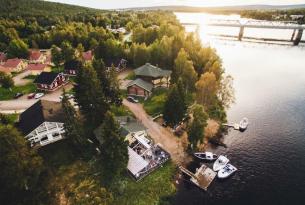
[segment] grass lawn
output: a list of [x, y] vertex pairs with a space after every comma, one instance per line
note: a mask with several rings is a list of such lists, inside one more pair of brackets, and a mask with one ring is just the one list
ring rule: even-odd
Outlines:
[[168, 89], [163, 88], [159, 88], [155, 90], [154, 89], [152, 96], [150, 96], [147, 100], [143, 102], [144, 104], [144, 108], [148, 114], [152, 116], [162, 113], [168, 90]]
[[13, 99], [16, 93], [20, 92], [24, 94], [28, 94], [34, 92], [35, 92], [36, 88], [35, 84], [32, 83], [32, 82], [22, 86], [14, 86], [14, 87], [10, 89], [5, 89], [7, 88], [0, 87], [0, 100], [8, 100]]
[[[63, 204], [59, 201], [71, 201], [73, 203], [75, 199], [79, 202], [87, 198], [89, 193], [90, 195], [89, 199], [92, 203], [86, 202], [87, 203], [74, 203], [75, 204], [104, 204], [115, 205], [119, 204], [126, 205], [153, 205], [158, 204], [165, 199], [173, 195], [176, 191], [173, 179], [176, 169], [175, 165], [169, 161], [146, 177], [138, 182], [134, 181], [129, 175], [124, 175], [121, 181], [117, 183], [112, 189], [105, 190], [101, 183], [100, 173], [96, 166], [96, 162], [89, 160], [91, 161], [82, 160], [77, 152], [69, 142], [69, 140], [63, 140], [58, 142], [48, 145], [39, 149], [38, 153], [42, 156], [50, 174], [47, 176], [49, 177], [48, 182], [49, 191], [54, 194], [52, 199], [55, 204]], [[93, 198], [94, 199], [102, 200], [105, 203], [93, 203]]]
[[176, 169], [172, 162], [167, 162], [167, 163], [140, 181], [136, 182], [129, 177], [125, 178], [123, 190], [114, 193], [114, 200], [113, 205], [119, 204], [130, 205], [151, 205], [160, 204], [160, 199], [168, 197], [175, 193], [176, 189], [173, 183], [173, 179]]
[[52, 67], [51, 71], [52, 69], [52, 72], [63, 72], [64, 70], [63, 66], [58, 66], [60, 67]]
[[7, 120], [8, 124], [12, 124], [12, 125], [17, 121], [19, 114], [2, 114], [5, 118]]
[[110, 111], [116, 116], [128, 116], [133, 114], [124, 106], [123, 105], [119, 106], [112, 105], [110, 108]]

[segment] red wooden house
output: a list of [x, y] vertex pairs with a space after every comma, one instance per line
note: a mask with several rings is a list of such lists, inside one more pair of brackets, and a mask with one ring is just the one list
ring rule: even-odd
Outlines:
[[49, 92], [54, 91], [64, 85], [68, 83], [69, 79], [69, 78], [62, 73], [48, 72], [42, 72], [35, 80], [34, 82], [39, 90], [47, 91]]

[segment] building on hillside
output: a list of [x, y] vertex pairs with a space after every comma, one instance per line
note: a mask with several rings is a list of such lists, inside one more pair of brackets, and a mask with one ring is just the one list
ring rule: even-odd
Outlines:
[[31, 72], [31, 75], [38, 75], [42, 73], [43, 72], [51, 72], [51, 67], [49, 65], [45, 64], [28, 64], [27, 68], [26, 69]]
[[141, 97], [145, 97], [145, 98], [150, 96], [152, 92], [153, 88], [153, 84], [150, 83], [143, 80], [139, 78], [137, 79], [132, 81], [127, 84], [127, 91], [128, 95], [133, 96]]
[[7, 57], [5, 53], [4, 52], [0, 52], [0, 66], [1, 64], [2, 66], [3, 62], [4, 64], [7, 59]]
[[164, 85], [168, 87], [169, 86], [170, 78], [172, 71], [168, 70], [164, 70], [155, 66], [151, 65], [150, 63], [146, 63], [146, 64], [138, 68], [134, 71], [137, 78], [141, 78], [141, 79], [150, 83], [153, 84], [154, 88], [157, 87], [164, 86]]
[[17, 125], [18, 129], [24, 134], [26, 139], [31, 143], [31, 147], [38, 146], [36, 147], [44, 146], [51, 143], [58, 141], [64, 138], [64, 131], [65, 133], [63, 119], [64, 116], [61, 102], [56, 102], [43, 100], [39, 100], [20, 115], [19, 121]]
[[109, 68], [107, 69], [114, 67], [118, 73], [119, 72], [122, 71], [127, 68], [127, 65], [128, 61], [122, 58], [123, 59], [119, 59], [110, 61], [105, 61], [106, 68]]
[[36, 64], [44, 64], [46, 61], [46, 56], [38, 50], [31, 50], [29, 56], [29, 63]]
[[304, 15], [290, 15], [290, 18], [293, 20], [299, 20], [304, 18]]
[[27, 63], [24, 61], [20, 59], [16, 58], [12, 59], [8, 59], [2, 66], [2, 68], [5, 70], [0, 70], [7, 73], [15, 72], [19, 72], [23, 70], [27, 67]]
[[41, 72], [41, 74], [37, 76], [34, 82], [36, 85], [38, 90], [41, 90], [49, 92], [54, 91], [63, 86], [69, 82], [69, 78], [62, 73], [50, 72]]
[[[129, 157], [127, 168], [128, 171], [135, 180], [138, 181], [142, 179], [170, 159], [170, 155], [159, 145], [155, 145], [152, 140], [149, 139], [146, 129], [142, 124], [132, 117], [127, 116], [115, 118], [120, 124], [121, 134], [129, 143], [128, 149], [128, 153]], [[102, 129], [100, 125], [94, 132], [96, 138], [101, 144], [103, 139], [102, 140], [101, 131]]]
[[82, 55], [82, 60], [85, 62], [91, 62], [93, 59], [93, 55], [91, 50], [90, 50], [86, 52], [83, 52]]
[[79, 68], [80, 70], [82, 66], [82, 62], [78, 60], [73, 60], [65, 62], [64, 67], [64, 73], [67, 75], [76, 76], [78, 72]]

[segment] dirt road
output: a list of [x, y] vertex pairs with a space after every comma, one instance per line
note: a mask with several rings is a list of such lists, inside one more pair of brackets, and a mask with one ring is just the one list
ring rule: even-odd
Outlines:
[[182, 142], [179, 138], [175, 136], [167, 129], [154, 122], [150, 116], [148, 116], [143, 107], [141, 104], [135, 104], [128, 101], [124, 99], [123, 104], [131, 110], [134, 114], [137, 119], [148, 129], [147, 131], [150, 136], [155, 142], [156, 143], [160, 143], [166, 151], [170, 153], [173, 160], [176, 164], [182, 164], [188, 157], [184, 150], [184, 147]]
[[124, 79], [133, 71], [131, 69], [128, 69], [124, 70], [125, 71], [119, 73], [118, 76], [119, 81], [120, 89], [124, 89], [123, 90], [127, 89], [127, 85], [130, 81], [131, 83], [131, 80]]

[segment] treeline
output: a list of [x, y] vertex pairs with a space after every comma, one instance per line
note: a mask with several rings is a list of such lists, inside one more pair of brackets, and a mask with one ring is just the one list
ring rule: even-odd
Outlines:
[[[239, 12], [242, 17], [247, 18], [251, 18], [259, 20], [274, 20], [291, 21], [296, 20], [292, 18], [291, 15], [304, 15], [305, 17], [305, 9], [291, 9], [289, 10], [249, 10], [241, 11]], [[298, 23], [303, 24], [305, 23], [305, 18], [297, 19]]]

